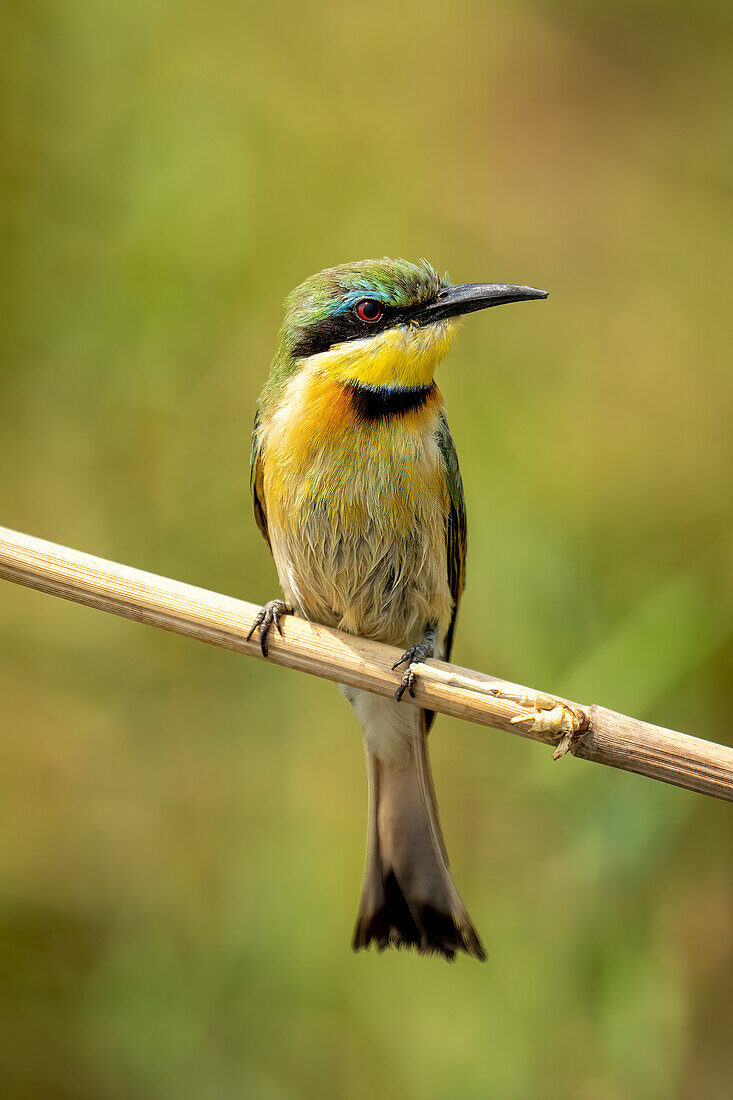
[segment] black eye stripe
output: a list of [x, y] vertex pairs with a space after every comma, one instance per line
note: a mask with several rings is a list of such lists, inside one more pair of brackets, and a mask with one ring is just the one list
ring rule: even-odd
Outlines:
[[370, 299], [364, 298], [355, 307], [304, 326], [297, 331], [291, 354], [296, 358], [303, 358], [329, 350], [333, 345], [351, 340], [363, 339], [386, 329], [407, 323], [415, 312], [423, 307], [428, 302], [418, 302], [408, 307], [396, 307], [377, 302], [383, 313], [375, 321], [364, 321], [357, 316], [357, 307]]

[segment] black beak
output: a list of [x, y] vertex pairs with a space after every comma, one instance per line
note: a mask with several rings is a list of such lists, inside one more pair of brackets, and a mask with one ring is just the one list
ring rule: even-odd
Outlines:
[[411, 319], [422, 325], [502, 304], [547, 298], [548, 292], [528, 286], [494, 283], [469, 283], [446, 288], [440, 291], [435, 301], [416, 310]]

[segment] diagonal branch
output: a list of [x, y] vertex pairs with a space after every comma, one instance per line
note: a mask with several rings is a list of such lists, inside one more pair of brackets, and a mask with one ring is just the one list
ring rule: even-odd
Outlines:
[[[414, 666], [419, 673], [415, 689], [415, 702], [432, 710], [514, 733], [554, 746], [556, 757], [567, 751], [580, 758], [605, 764], [733, 802], [733, 749], [633, 719], [596, 705], [587, 707], [439, 661]], [[0, 527], [0, 577], [83, 604], [262, 659], [257, 639], [245, 640], [259, 608], [253, 604], [111, 562]], [[272, 631], [268, 658], [274, 663], [387, 696], [394, 695], [402, 676], [391, 668], [399, 654], [394, 648], [291, 617], [283, 619], [284, 638]]]

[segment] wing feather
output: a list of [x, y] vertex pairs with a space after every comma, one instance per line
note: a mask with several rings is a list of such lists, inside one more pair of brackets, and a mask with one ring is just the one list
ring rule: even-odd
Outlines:
[[263, 453], [263, 446], [260, 434], [260, 418], [258, 413], [255, 418], [252, 440], [251, 463], [251, 475], [250, 479], [253, 498], [254, 514], [257, 525], [271, 551], [271, 546], [268, 529], [267, 516], [263, 487], [264, 472]]
[[[450, 658], [458, 608], [465, 582], [466, 540], [466, 518], [463, 488], [455, 446], [445, 417], [441, 415], [436, 434], [436, 438], [443, 462], [444, 470], [449, 496], [449, 506], [445, 521], [446, 554], [449, 589], [453, 598], [453, 611], [451, 621], [446, 635], [444, 658], [447, 662]], [[426, 732], [430, 729], [435, 717], [434, 711], [425, 710]]]
[[465, 583], [466, 543], [466, 517], [463, 488], [455, 446], [445, 418], [441, 416], [436, 437], [443, 461], [450, 502], [445, 525], [448, 576], [449, 586], [454, 603], [452, 620], [446, 636], [445, 660], [449, 660], [451, 651], [458, 607]]

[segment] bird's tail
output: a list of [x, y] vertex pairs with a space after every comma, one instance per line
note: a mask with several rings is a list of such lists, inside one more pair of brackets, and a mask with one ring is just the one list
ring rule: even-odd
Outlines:
[[415, 947], [420, 954], [438, 954], [452, 960], [457, 950], [484, 960], [484, 949], [452, 879], [439, 819], [426, 742], [425, 712], [420, 710], [419, 732], [411, 736], [409, 757], [402, 766], [382, 761], [366, 746], [369, 786], [369, 821], [364, 885], [353, 941], [354, 950], [365, 948], [373, 941], [380, 950], [388, 946]]

